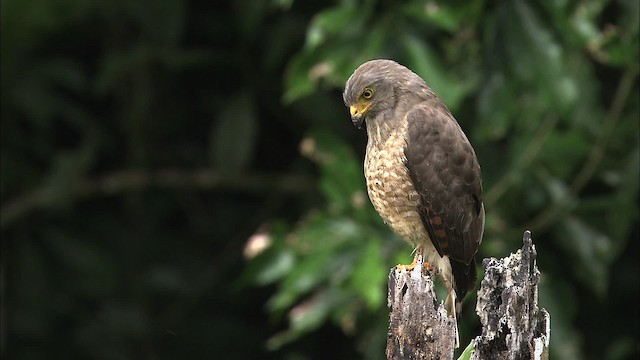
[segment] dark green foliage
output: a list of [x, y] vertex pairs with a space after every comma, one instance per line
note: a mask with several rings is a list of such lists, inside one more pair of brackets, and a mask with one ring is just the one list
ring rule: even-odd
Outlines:
[[[340, 95], [345, 81], [357, 66], [370, 58], [394, 58], [423, 76], [450, 108], [476, 148], [483, 171], [487, 222], [479, 257], [504, 256], [519, 248], [523, 230], [532, 230], [542, 276], [540, 302], [551, 314], [551, 358], [627, 360], [639, 356], [640, 269], [638, 260], [639, 86], [639, 1], [567, 1], [425, 2], [346, 1], [330, 3], [284, 0], [195, 3], [176, 0], [112, 2], [87, 1], [4, 0], [1, 5], [1, 225], [2, 237], [2, 357], [17, 359], [313, 359], [330, 351], [333, 358], [383, 359], [387, 324], [386, 279], [392, 265], [411, 262], [411, 249], [388, 230], [368, 202], [361, 168], [367, 134], [352, 127]], [[460, 343], [465, 344], [479, 332], [473, 295], [464, 304]]]

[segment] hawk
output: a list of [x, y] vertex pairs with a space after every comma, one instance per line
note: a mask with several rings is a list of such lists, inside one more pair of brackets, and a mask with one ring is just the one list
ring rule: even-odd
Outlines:
[[475, 287], [476, 278], [475, 257], [483, 235], [485, 214], [482, 199], [481, 171], [475, 152], [458, 123], [448, 109], [423, 79], [406, 67], [390, 60], [371, 60], [358, 67], [346, 83], [343, 98], [350, 111], [352, 123], [360, 129], [365, 121], [368, 138], [364, 167], [368, 195], [374, 207], [388, 225], [403, 239], [414, 247], [416, 255], [413, 265], [419, 255], [441, 276], [448, 291], [445, 307], [456, 323], [464, 296]]

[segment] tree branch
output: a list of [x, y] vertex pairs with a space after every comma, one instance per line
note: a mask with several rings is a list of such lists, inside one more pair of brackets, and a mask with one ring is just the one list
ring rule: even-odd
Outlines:
[[104, 195], [117, 195], [125, 192], [145, 190], [149, 188], [172, 189], [189, 189], [206, 190], [223, 189], [229, 191], [259, 192], [276, 190], [283, 192], [309, 192], [314, 190], [314, 181], [310, 177], [294, 174], [274, 175], [251, 173], [226, 174], [210, 169], [187, 170], [171, 169], [152, 171], [132, 169], [113, 172], [97, 179], [91, 179], [83, 178], [78, 180], [76, 185], [65, 188], [69, 193], [61, 195], [57, 190], [47, 185], [41, 187], [10, 201], [0, 209], [0, 228], [5, 228], [34, 210], [47, 208], [55, 205], [59, 202]]

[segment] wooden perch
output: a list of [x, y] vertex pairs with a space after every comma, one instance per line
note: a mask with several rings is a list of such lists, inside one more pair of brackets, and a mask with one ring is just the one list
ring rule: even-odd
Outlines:
[[412, 271], [406, 271], [394, 266], [389, 275], [388, 303], [391, 308], [389, 333], [388, 333], [386, 354], [388, 359], [398, 360], [403, 359], [421, 360], [434, 359], [452, 359], [455, 342], [455, 326], [453, 318], [449, 317], [442, 303], [438, 303], [434, 290], [434, 285], [430, 276], [423, 273], [423, 261], [422, 256], [418, 256], [418, 261]]
[[492, 359], [499, 360], [503, 359], [516, 360], [524, 359], [531, 360], [543, 360], [548, 359], [548, 354], [550, 319], [545, 309], [538, 310], [538, 287], [540, 276], [536, 263], [536, 250], [531, 238], [531, 233], [526, 231], [523, 238], [524, 246], [514, 254], [499, 260], [494, 258], [484, 259], [483, 264], [485, 272], [478, 295], [476, 310], [482, 325], [482, 335], [475, 338], [473, 359], [477, 360]]
[[[479, 289], [476, 311], [480, 318], [483, 329], [482, 334], [474, 339], [474, 352], [471, 359], [478, 360], [522, 360], [548, 360], [550, 315], [544, 309], [538, 310], [538, 286], [540, 274], [536, 265], [536, 251], [531, 239], [531, 233], [526, 231], [523, 238], [524, 246], [514, 254], [502, 259], [489, 258], [484, 260], [485, 276]], [[388, 304], [391, 309], [386, 354], [388, 360], [413, 359], [418, 360], [453, 359], [455, 339], [455, 324], [435, 295], [433, 281], [429, 275], [423, 273], [423, 261], [420, 256], [413, 271], [407, 271], [396, 268], [392, 269], [389, 275]]]

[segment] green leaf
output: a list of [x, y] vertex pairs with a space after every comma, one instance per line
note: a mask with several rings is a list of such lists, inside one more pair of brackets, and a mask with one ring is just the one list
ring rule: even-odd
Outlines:
[[297, 264], [295, 271], [285, 278], [280, 290], [269, 302], [268, 306], [273, 311], [281, 311], [292, 305], [299, 297], [307, 293], [328, 278], [328, 265], [331, 259], [331, 254], [326, 253], [317, 253], [312, 256], [308, 256]]
[[401, 10], [404, 16], [415, 18], [423, 22], [431, 24], [448, 31], [453, 32], [459, 29], [465, 13], [464, 9], [456, 8], [444, 2], [429, 1], [431, 2], [411, 2], [402, 6]]
[[601, 296], [605, 295], [608, 284], [609, 270], [612, 259], [611, 257], [613, 244], [611, 239], [608, 235], [597, 230], [577, 217], [570, 216], [562, 222], [556, 235], [559, 243], [566, 250], [575, 266], [575, 276], [586, 286], [592, 289], [595, 294]]
[[315, 157], [320, 163], [323, 175], [320, 184], [321, 188], [329, 203], [330, 207], [338, 213], [343, 213], [353, 210], [354, 205], [352, 201], [354, 195], [359, 193], [366, 189], [362, 167], [361, 163], [356, 158], [351, 147], [347, 146], [343, 141], [327, 133], [317, 133], [312, 135], [316, 145]]
[[511, 64], [522, 79], [529, 79], [539, 87], [548, 93], [551, 104], [562, 109], [569, 109], [579, 96], [578, 88], [573, 78], [570, 77], [566, 67], [566, 56], [563, 49], [553, 35], [550, 29], [546, 28], [526, 2], [513, 2], [514, 15], [511, 21], [518, 21], [519, 26], [512, 23], [514, 29], [520, 30], [513, 33], [521, 36], [519, 45], [522, 52], [517, 54], [516, 49], [509, 48], [511, 56]]
[[330, 37], [353, 30], [353, 26], [361, 21], [363, 15], [358, 7], [354, 6], [339, 6], [321, 12], [314, 17], [308, 28], [306, 41], [305, 45], [308, 49], [312, 49], [316, 48], [327, 41]]
[[[260, 270], [255, 276], [256, 283], [260, 285], [268, 285], [282, 278], [291, 272], [295, 264], [295, 257], [292, 251], [285, 249], [272, 255], [267, 263], [262, 266]], [[267, 253], [262, 255], [267, 256]]]
[[510, 87], [510, 83], [502, 72], [493, 72], [484, 85], [483, 90], [479, 95], [477, 102], [478, 112], [482, 120], [478, 125], [477, 138], [481, 141], [498, 140], [503, 138], [507, 135], [517, 111], [515, 107], [516, 101], [514, 93]]
[[422, 40], [413, 36], [404, 36], [403, 41], [407, 57], [407, 66], [424, 79], [431, 88], [435, 91], [448, 107], [454, 111], [458, 108], [463, 97], [472, 88], [472, 84], [463, 85], [446, 71], [444, 66], [434, 53], [432, 49]]
[[383, 303], [385, 298], [385, 284], [387, 279], [386, 275], [387, 271], [384, 267], [384, 262], [382, 257], [380, 240], [369, 238], [359, 261], [355, 266], [351, 280], [351, 285], [364, 299], [368, 308], [372, 310], [379, 309]]
[[474, 352], [474, 340], [473, 338], [464, 350], [460, 355], [458, 359], [459, 360], [470, 360]]
[[[556, 130], [548, 135], [539, 156], [539, 159], [553, 176], [562, 179], [567, 178], [574, 174], [580, 164], [581, 164], [592, 145], [583, 134], [575, 130], [570, 132]], [[562, 161], [558, 161], [558, 154], [562, 154]]]
[[[285, 90], [282, 101], [287, 104], [315, 92], [320, 84], [329, 88], [338, 88], [342, 89], [347, 79], [359, 65], [370, 59], [381, 57], [389, 39], [390, 28], [388, 23], [382, 21], [364, 29], [360, 23], [365, 16], [360, 12], [356, 20], [348, 25], [354, 29], [348, 32], [342, 31], [336, 34], [332, 41], [324, 43], [324, 32], [309, 35], [315, 47], [306, 47], [290, 61], [287, 67], [284, 80]], [[361, 37], [355, 36], [362, 33], [367, 36]]]
[[267, 341], [267, 347], [273, 351], [309, 332], [316, 329], [326, 321], [333, 307], [339, 303], [337, 293], [324, 288], [303, 302], [292, 308], [289, 312], [289, 328], [283, 332], [275, 335]]

